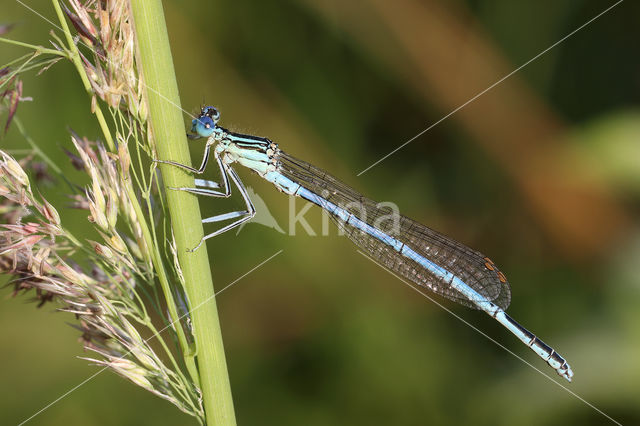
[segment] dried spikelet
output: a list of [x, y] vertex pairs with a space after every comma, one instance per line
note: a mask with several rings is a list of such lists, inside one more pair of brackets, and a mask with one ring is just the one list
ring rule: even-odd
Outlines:
[[[23, 83], [17, 76], [11, 74], [11, 70], [7, 67], [4, 68], [0, 69], [0, 86], [5, 88], [4, 92], [0, 92], [0, 101], [7, 99], [8, 107], [8, 114], [6, 123], [4, 128], [4, 132], [7, 132], [15, 114], [20, 101], [29, 100], [32, 98], [23, 98], [22, 94], [23, 92]], [[0, 102], [0, 112], [3, 108], [3, 104]]]
[[63, 7], [65, 12], [78, 32], [85, 44], [94, 45], [98, 44], [96, 39], [97, 31], [85, 8], [76, 0], [69, 0], [76, 13], [76, 14], [71, 13], [67, 7], [63, 4]]
[[125, 179], [128, 180], [130, 176], [131, 157], [128, 150], [128, 142], [124, 138], [120, 137], [118, 144], [118, 158], [121, 169]]
[[13, 178], [17, 180], [19, 184], [25, 187], [29, 187], [29, 180], [26, 174], [22, 168], [16, 160], [4, 153], [2, 153], [3, 161], [3, 166], [2, 170], [6, 173], [10, 174]]
[[41, 211], [42, 214], [48, 219], [51, 224], [56, 225], [60, 225], [60, 217], [56, 209], [45, 199], [44, 201], [43, 199], [43, 207]]

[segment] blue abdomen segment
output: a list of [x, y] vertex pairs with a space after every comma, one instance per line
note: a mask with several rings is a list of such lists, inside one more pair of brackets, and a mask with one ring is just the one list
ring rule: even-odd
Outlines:
[[[337, 222], [342, 223], [342, 228], [346, 230], [349, 238], [356, 239], [355, 233], [360, 232], [364, 234], [360, 238], [367, 239], [374, 239], [391, 250], [387, 253], [395, 259], [402, 258], [417, 263], [426, 272], [442, 283], [446, 283], [450, 288], [454, 289], [463, 297], [479, 309], [485, 310], [489, 301], [460, 280], [451, 272], [418, 253], [399, 239], [376, 228], [344, 209], [338, 206], [319, 195], [301, 186], [297, 191], [296, 195], [319, 206], [331, 214]], [[377, 256], [376, 260], [381, 259]]]

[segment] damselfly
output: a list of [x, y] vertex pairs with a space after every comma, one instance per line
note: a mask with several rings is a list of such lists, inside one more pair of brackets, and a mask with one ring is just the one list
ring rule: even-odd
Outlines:
[[468, 307], [484, 311], [499, 322], [549, 364], [558, 374], [571, 381], [573, 373], [565, 359], [505, 313], [511, 299], [509, 284], [505, 276], [488, 257], [458, 242], [404, 216], [397, 215], [394, 220], [379, 220], [394, 213], [387, 208], [381, 207], [325, 172], [280, 150], [277, 144], [265, 138], [231, 132], [217, 125], [220, 115], [215, 107], [206, 106], [192, 123], [190, 139], [207, 138], [203, 159], [199, 169], [169, 161], [157, 161], [180, 167], [197, 174], [203, 173], [210, 158], [211, 150], [221, 173], [222, 184], [196, 178], [196, 187], [171, 188], [195, 194], [216, 197], [229, 197], [231, 193], [230, 180], [237, 187], [245, 202], [246, 209], [218, 215], [204, 219], [202, 223], [214, 223], [234, 219], [232, 222], [205, 236], [192, 251], [200, 247], [205, 240], [234, 228], [251, 219], [256, 213], [246, 189], [231, 165], [237, 163], [252, 170], [287, 194], [300, 197], [324, 209], [351, 240], [379, 264], [417, 285]]

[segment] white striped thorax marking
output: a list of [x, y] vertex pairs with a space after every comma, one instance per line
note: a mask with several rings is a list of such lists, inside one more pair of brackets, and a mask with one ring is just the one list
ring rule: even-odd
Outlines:
[[225, 131], [218, 135], [215, 135], [215, 140], [219, 141], [215, 148], [216, 152], [221, 155], [224, 163], [227, 164], [237, 163], [252, 170], [263, 177], [276, 168], [275, 163], [272, 158], [274, 153], [278, 146], [271, 142], [262, 144], [258, 141], [254, 141], [249, 138], [241, 138]]
[[273, 183], [279, 190], [290, 195], [296, 195], [300, 185], [283, 176], [278, 170], [278, 164], [277, 155], [279, 151], [277, 144], [270, 141], [263, 143], [247, 140], [245, 146], [241, 145], [242, 141], [240, 141], [236, 138], [231, 139], [225, 131], [222, 139], [216, 147], [216, 151], [224, 155], [224, 163], [231, 164], [236, 162], [252, 170], [269, 182]]

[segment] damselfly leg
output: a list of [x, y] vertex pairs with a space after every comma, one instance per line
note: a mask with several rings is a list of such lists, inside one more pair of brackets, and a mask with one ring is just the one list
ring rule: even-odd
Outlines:
[[[224, 192], [217, 191], [210, 189], [206, 189], [214, 187], [220, 188], [220, 185], [212, 181], [197, 179], [195, 180], [196, 188], [184, 187], [171, 187], [168, 189], [185, 191], [194, 194], [215, 197], [221, 197], [228, 198], [231, 194], [231, 189], [228, 176], [226, 169], [229, 166], [224, 165], [217, 151], [214, 156], [220, 172], [222, 180], [222, 187], [224, 188]], [[175, 162], [158, 160], [157, 162], [169, 164], [200, 174], [206, 167], [209, 155], [207, 151], [203, 160], [202, 171]]]
[[217, 182], [209, 180], [199, 179], [195, 179], [195, 184], [197, 187], [206, 188], [220, 188], [220, 186]]
[[[234, 222], [230, 223], [215, 231], [204, 236], [195, 247], [187, 251], [192, 252], [196, 250], [208, 239], [228, 231], [238, 226], [254, 217], [256, 211], [245, 187], [236, 172], [228, 165], [224, 163], [216, 151], [214, 156], [219, 168], [222, 179], [223, 192], [214, 190], [209, 188], [220, 188], [219, 184], [213, 181], [198, 179], [194, 180], [197, 187], [170, 187], [169, 189], [182, 191], [203, 196], [228, 198], [231, 194], [230, 178], [238, 189], [245, 203], [246, 209], [244, 210], [230, 212], [206, 218], [201, 221], [204, 223], [213, 223], [238, 218]], [[210, 149], [208, 143], [200, 169], [196, 169], [186, 165], [171, 161], [156, 160], [156, 162], [176, 166], [198, 174], [203, 172], [208, 162]]]
[[[255, 208], [249, 196], [247, 191], [242, 182], [234, 170], [230, 166], [225, 165], [226, 170], [242, 196], [245, 202], [246, 210], [237, 211], [226, 213], [203, 219], [202, 222], [207, 223], [217, 222], [239, 217], [237, 220], [211, 233], [204, 236], [196, 247], [189, 251], [192, 252], [199, 248], [205, 240], [221, 234], [239, 226], [243, 223], [251, 219], [255, 216], [256, 212]], [[207, 195], [205, 194], [199, 193], [202, 195]]]
[[[173, 161], [169, 161], [161, 160], [154, 159], [153, 161], [157, 163], [173, 165], [197, 174], [202, 174], [206, 168], [209, 160], [210, 155], [211, 143], [207, 143], [205, 147], [203, 158], [200, 167], [196, 169], [196, 168]], [[220, 161], [218, 161], [218, 162], [220, 166]], [[215, 157], [218, 159], [218, 156]]]

